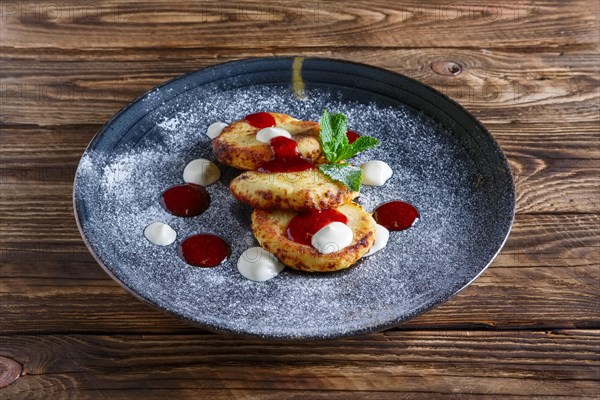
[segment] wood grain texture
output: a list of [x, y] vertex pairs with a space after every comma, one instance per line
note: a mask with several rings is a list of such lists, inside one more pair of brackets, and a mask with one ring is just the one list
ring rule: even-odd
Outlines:
[[188, 335], [102, 336], [90, 335], [48, 336], [12, 336], [1, 339], [0, 351], [23, 363], [23, 376], [2, 392], [9, 398], [54, 399], [130, 399], [134, 398], [157, 399], [178, 393], [181, 398], [197, 398], [199, 392], [216, 399], [247, 398], [319, 399], [328, 398], [405, 399], [449, 399], [578, 398], [592, 398], [597, 394], [600, 353], [597, 346], [599, 331], [566, 330], [545, 332], [440, 332], [422, 331], [375, 334], [354, 339], [304, 343], [266, 342], [215, 335], [207, 336]]
[[[600, 175], [598, 169], [600, 162], [598, 145], [600, 137], [600, 132], [593, 121], [568, 125], [564, 130], [550, 128], [550, 124], [533, 124], [489, 125], [492, 134], [497, 129], [496, 138], [507, 153], [516, 181], [518, 197], [517, 212], [535, 213], [548, 212], [598, 212], [600, 208]], [[71, 187], [78, 161], [84, 148], [101, 126], [97, 125], [60, 126], [51, 127], [19, 126], [1, 127], [0, 182], [7, 189], [0, 194], [0, 209], [5, 212], [4, 229], [0, 229], [0, 237], [7, 234], [11, 237], [26, 236], [34, 233], [22, 223], [36, 229], [35, 222], [52, 224], [52, 219], [62, 217], [64, 222], [71, 218]], [[38, 191], [44, 185], [50, 185], [55, 189], [51, 191]], [[66, 227], [62, 224], [55, 227], [48, 225], [46, 229], [62, 230]], [[28, 216], [25, 222], [22, 217], [24, 213]], [[23, 204], [28, 204], [29, 208], [23, 208]]]
[[[234, 2], [118, 1], [50, 2], [29, 0], [0, 2], [0, 398], [13, 399], [292, 399], [571, 399], [597, 399], [600, 392], [600, 64], [600, 2], [593, 0], [553, 0], [480, 2], [363, 0], [344, 2], [238, 1]], [[268, 342], [214, 334], [192, 327], [136, 300], [103, 272], [83, 245], [72, 216], [71, 193], [75, 168], [87, 143], [111, 116], [137, 96], [168, 79], [225, 61], [273, 55], [330, 57], [371, 64], [418, 79], [457, 100], [485, 124], [507, 154], [517, 185], [517, 218], [508, 243], [489, 269], [469, 287], [444, 305], [386, 332], [350, 339], [321, 342]]]
[[[519, 215], [505, 249], [491, 267], [468, 288], [451, 301], [402, 325], [401, 329], [432, 329], [486, 328], [535, 329], [600, 327], [597, 319], [600, 282], [598, 275], [600, 252], [598, 245], [600, 217], [590, 214], [568, 215]], [[72, 227], [73, 233], [53, 234], [53, 240], [48, 239], [43, 229], [36, 233], [31, 229], [21, 241], [5, 241], [0, 256], [3, 266], [0, 272], [0, 313], [3, 317], [3, 329], [4, 333], [35, 332], [71, 333], [82, 332], [172, 332], [189, 331], [194, 329], [140, 302], [106, 276], [77, 237], [76, 228]], [[27, 227], [26, 217], [22, 225]], [[65, 218], [57, 217], [56, 222]]]
[[[0, 77], [3, 110], [2, 122], [6, 124], [62, 125], [67, 124], [103, 124], [116, 112], [136, 97], [168, 79], [214, 64], [243, 58], [270, 55], [297, 55], [329, 57], [367, 63], [401, 73], [430, 85], [461, 103], [485, 123], [554, 123], [599, 122], [598, 105], [600, 98], [600, 67], [597, 61], [597, 47], [590, 46], [585, 50], [561, 52], [557, 50], [533, 55], [526, 51], [508, 50], [452, 49], [387, 50], [377, 49], [349, 50], [341, 53], [323, 50], [262, 52], [255, 50], [227, 50], [215, 55], [213, 49], [175, 50], [161, 50], [156, 54], [134, 51], [132, 58], [124, 60], [122, 52], [102, 50], [98, 59], [95, 52], [44, 52], [39, 55], [41, 62], [36, 64], [20, 49], [3, 49], [4, 62]], [[455, 76], [440, 75], [431, 68], [435, 62], [452, 62], [461, 66], [462, 72]]]
[[489, 47], [492, 42], [505, 47], [557, 47], [596, 43], [595, 34], [598, 28], [597, 3], [581, 0], [567, 2], [544, 0], [518, 2], [498, 1], [491, 3], [437, 1], [431, 4], [414, 1], [397, 2], [392, 0], [334, 2], [256, 1], [175, 3], [166, 1], [146, 1], [142, 3], [130, 1], [114, 2], [105, 0], [90, 4], [86, 2], [57, 4], [53, 7], [35, 7], [39, 2], [29, 0], [12, 4], [4, 9], [5, 22], [1, 31], [7, 46], [32, 48], [80, 48], [198, 47], [282, 48], [298, 46], [332, 48], [360, 46], [399, 47]]

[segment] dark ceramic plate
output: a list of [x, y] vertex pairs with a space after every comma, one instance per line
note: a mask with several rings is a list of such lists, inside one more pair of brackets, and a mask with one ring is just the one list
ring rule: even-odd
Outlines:
[[[119, 112], [91, 142], [78, 167], [74, 188], [75, 215], [86, 243], [98, 261], [113, 278], [144, 301], [195, 324], [212, 330], [274, 338], [327, 338], [353, 335], [389, 328], [449, 299], [481, 274], [499, 252], [512, 226], [515, 204], [514, 186], [507, 160], [487, 130], [458, 104], [427, 86], [406, 77], [371, 66], [326, 59], [263, 58], [223, 64], [180, 77], [150, 91]], [[200, 157], [214, 159], [206, 132], [207, 126], [216, 121], [230, 122], [256, 111], [277, 111], [300, 118], [317, 120], [324, 109], [347, 114], [352, 129], [380, 138], [383, 144], [356, 157], [355, 164], [371, 159], [382, 159], [392, 166], [394, 175], [384, 187], [364, 187], [358, 200], [369, 212], [385, 201], [399, 198], [418, 207], [422, 217], [412, 229], [392, 233], [388, 247], [345, 271], [325, 274], [301, 273], [287, 269], [276, 278], [264, 283], [250, 282], [237, 273], [236, 262], [242, 252], [256, 243], [249, 227], [250, 209], [232, 199], [227, 183], [240, 172], [222, 165], [222, 180], [208, 187], [213, 203], [204, 215], [187, 219], [174, 217], [163, 210], [157, 200], [164, 189], [182, 182], [182, 171], [188, 161]], [[231, 259], [218, 267], [210, 269], [191, 267], [178, 258], [177, 246], [185, 237], [204, 231], [220, 235], [232, 245]], [[156, 220], [168, 223], [178, 232], [177, 242], [164, 248], [150, 244], [142, 234], [145, 227]]]

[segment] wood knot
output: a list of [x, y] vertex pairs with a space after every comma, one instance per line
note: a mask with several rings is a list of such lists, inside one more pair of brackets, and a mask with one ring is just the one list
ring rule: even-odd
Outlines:
[[436, 61], [431, 64], [431, 67], [434, 72], [441, 75], [452, 76], [456, 76], [462, 72], [462, 66], [456, 62], [450, 61]]
[[10, 358], [4, 356], [0, 356], [0, 389], [8, 386], [17, 380], [21, 374], [23, 369], [22, 365], [18, 362]]

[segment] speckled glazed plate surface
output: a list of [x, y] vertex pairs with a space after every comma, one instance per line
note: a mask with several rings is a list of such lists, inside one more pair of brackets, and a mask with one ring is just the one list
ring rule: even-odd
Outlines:
[[[353, 335], [389, 328], [449, 299], [483, 272], [502, 247], [513, 223], [515, 198], [514, 183], [504, 154], [484, 127], [455, 102], [421, 83], [388, 71], [364, 65], [325, 59], [264, 58], [238, 61], [209, 68], [172, 80], [140, 97], [115, 116], [90, 143], [79, 164], [74, 185], [74, 211], [83, 236], [92, 253], [111, 276], [139, 298], [163, 310], [207, 329], [272, 338], [327, 338]], [[231, 122], [253, 112], [270, 111], [286, 113], [301, 119], [318, 120], [324, 109], [347, 114], [350, 129], [379, 138], [383, 144], [352, 159], [355, 165], [374, 158], [386, 161], [395, 173], [384, 187], [363, 187], [358, 202], [370, 211], [385, 201], [399, 199], [414, 204], [422, 216], [413, 229], [392, 233], [387, 248], [344, 271], [324, 274], [299, 273], [288, 268], [271, 281], [260, 283], [247, 280], [237, 272], [236, 263], [243, 250], [257, 245], [250, 228], [250, 208], [237, 202], [229, 192], [228, 183], [240, 172], [218, 163], [222, 173], [220, 181], [208, 187], [213, 203], [202, 216], [180, 219], [165, 212], [159, 203], [160, 192], [182, 181], [183, 169], [188, 162], [199, 157], [214, 160], [206, 128], [215, 121]], [[188, 236], [202, 232], [218, 234], [231, 244], [231, 258], [219, 267], [206, 269], [189, 266], [177, 256], [177, 245]], [[170, 224], [178, 233], [177, 242], [164, 248], [152, 244], [142, 235], [145, 227], [156, 220]]]

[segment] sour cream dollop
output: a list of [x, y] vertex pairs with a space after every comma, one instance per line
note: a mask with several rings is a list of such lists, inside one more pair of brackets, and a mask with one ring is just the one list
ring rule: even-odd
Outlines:
[[389, 178], [394, 174], [390, 166], [386, 163], [382, 161], [378, 160], [373, 160], [365, 163], [360, 166], [363, 172], [362, 179], [362, 184], [373, 186], [380, 186], [384, 185]]
[[370, 256], [382, 249], [387, 245], [389, 238], [390, 232], [383, 226], [376, 223], [375, 236], [375, 241], [373, 247], [363, 256]]
[[269, 280], [278, 275], [285, 267], [274, 255], [268, 252], [261, 247], [251, 247], [244, 252], [240, 257], [237, 264], [237, 268], [241, 275], [250, 280], [261, 282]]
[[283, 136], [287, 138], [291, 138], [291, 134], [286, 130], [281, 128], [273, 127], [264, 128], [259, 130], [256, 135], [256, 139], [261, 142], [265, 143], [269, 143], [271, 139], [276, 137]]
[[212, 124], [207, 128], [206, 134], [209, 138], [213, 139], [218, 136], [220, 135], [224, 128], [228, 126], [229, 125], [223, 122], [216, 122]]
[[207, 186], [217, 181], [220, 177], [221, 173], [219, 168], [212, 162], [206, 159], [201, 158], [191, 161], [185, 168], [183, 174], [183, 178], [186, 183], [191, 183], [203, 186]]
[[312, 246], [316, 248], [321, 254], [327, 254], [339, 251], [351, 244], [353, 239], [353, 233], [352, 229], [342, 222], [332, 222], [322, 228], [313, 235], [311, 241]]
[[154, 222], [146, 227], [144, 231], [144, 236], [152, 243], [156, 245], [164, 246], [172, 244], [176, 239], [177, 234], [169, 225], [159, 222]]

